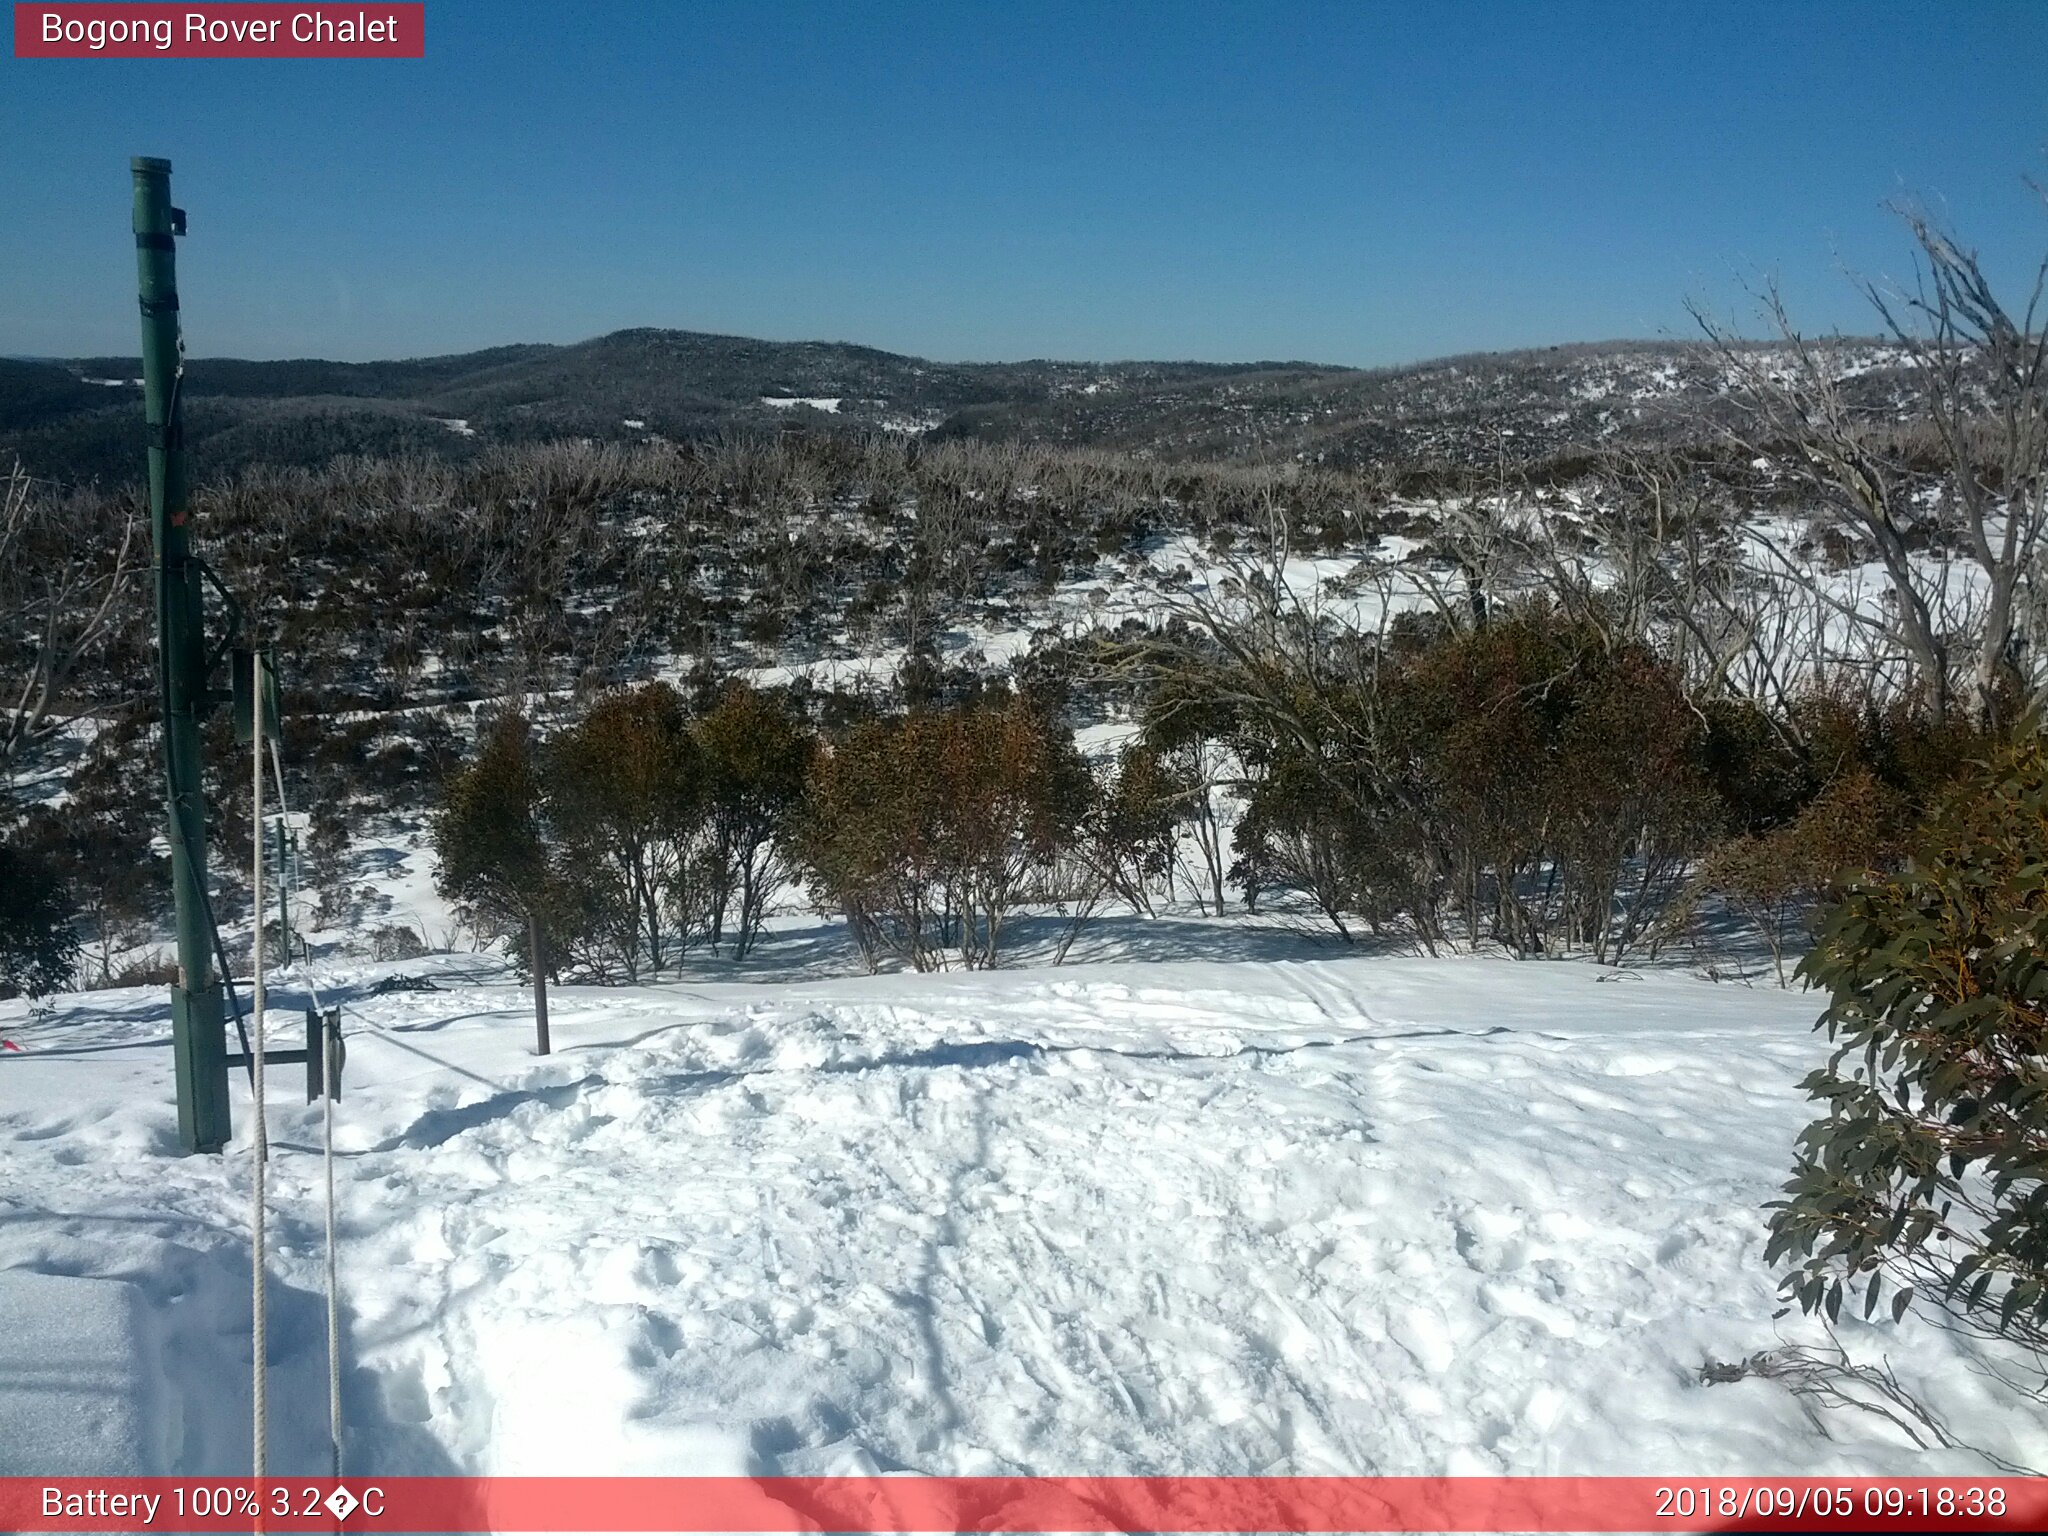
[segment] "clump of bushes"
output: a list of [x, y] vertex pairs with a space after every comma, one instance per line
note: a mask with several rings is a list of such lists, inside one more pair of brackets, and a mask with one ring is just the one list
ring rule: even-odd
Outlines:
[[1606, 964], [1657, 951], [1716, 903], [1755, 929], [1773, 956], [1781, 983], [1815, 910], [1843, 871], [1888, 867], [1912, 818], [1987, 739], [1979, 722], [1935, 714], [1914, 696], [1853, 702], [1819, 691], [1768, 709], [1753, 701], [1708, 697], [1676, 660], [1604, 622], [1598, 609], [1572, 614], [1541, 600], [1474, 616], [1401, 617], [1382, 636], [1330, 638], [1278, 615], [1268, 633], [1236, 632], [1208, 650], [1158, 634], [1126, 648], [1166, 656], [1153, 697], [1197, 704], [1173, 711], [1221, 749], [1244, 808], [1234, 827], [1232, 876], [1251, 903], [1265, 892], [1294, 892], [1347, 941], [1361, 929], [1405, 934], [1433, 952], [1447, 941], [1497, 944], [1519, 955], [1581, 951]]
[[429, 953], [428, 946], [418, 931], [410, 924], [388, 924], [377, 927], [369, 936], [371, 957], [378, 961], [403, 961], [419, 958]]
[[505, 716], [488, 727], [475, 759], [449, 779], [434, 834], [440, 888], [485, 927], [512, 931], [520, 964], [553, 972], [566, 962], [597, 978], [632, 980], [679, 960], [698, 939], [743, 958], [758, 935], [772, 895], [787, 875], [795, 837], [794, 815], [814, 748], [811, 732], [777, 699], [734, 684], [699, 713], [668, 683], [656, 683], [603, 695], [574, 723], [543, 739], [521, 716]]
[[1088, 810], [1091, 782], [1069, 732], [1021, 702], [916, 713], [857, 726], [817, 760], [801, 815], [801, 849], [814, 897], [824, 909], [842, 911], [870, 964], [886, 953], [922, 970], [935, 969], [949, 950], [969, 969], [995, 964], [1007, 917], [1037, 889], [1042, 892]]
[[1474, 628], [1398, 636], [1346, 685], [1324, 689], [1318, 710], [1275, 730], [1270, 716], [1240, 728], [1249, 797], [1235, 836], [1239, 878], [1253, 885], [1304, 892], [1343, 937], [1351, 937], [1348, 915], [1375, 929], [1404, 921], [1429, 948], [1456, 934], [1533, 954], [1584, 946], [1602, 960], [1617, 960], [1644, 941], [1721, 819], [1701, 754], [1703, 727], [1674, 668], [1639, 644], [1615, 644], [1593, 627], [1537, 608]]
[[439, 885], [479, 930], [508, 934], [516, 962], [541, 981], [569, 966], [592, 980], [632, 980], [676, 963], [698, 941], [742, 959], [758, 936], [774, 894], [800, 881], [819, 910], [841, 913], [870, 967], [890, 960], [920, 969], [994, 966], [1018, 906], [1070, 902], [1090, 910], [1108, 893], [1144, 910], [1147, 884], [1163, 872], [1185, 789], [1148, 748], [1133, 748], [1099, 784], [1078, 753], [1071, 730], [1028, 700], [994, 692], [945, 707], [864, 719], [821, 741], [780, 697], [738, 685], [709, 690], [697, 709], [665, 683], [604, 695], [577, 721], [545, 737], [514, 715], [486, 729], [474, 760], [450, 779], [434, 831]]

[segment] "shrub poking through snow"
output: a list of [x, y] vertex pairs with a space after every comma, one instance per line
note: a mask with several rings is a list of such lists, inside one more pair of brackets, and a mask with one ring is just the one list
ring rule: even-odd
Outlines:
[[370, 936], [372, 958], [379, 961], [401, 961], [419, 958], [430, 952], [427, 945], [416, 929], [406, 924], [391, 924], [378, 927]]
[[1976, 1335], [2012, 1339], [2031, 1352], [2042, 1390], [2048, 1390], [2048, 924], [2048, 750], [2038, 736], [2008, 749], [1950, 792], [1911, 840], [1902, 869], [1849, 880], [1800, 972], [1832, 994], [1821, 1024], [1840, 1048], [1804, 1085], [1828, 1110], [1802, 1133], [1795, 1174], [1774, 1209], [1767, 1261], [1794, 1260], [1788, 1287], [1804, 1310], [1836, 1316], [1847, 1297], [1873, 1312], [1889, 1282], [1893, 1316], [1902, 1316], [1916, 1293], [1934, 1301], [1949, 1321]]

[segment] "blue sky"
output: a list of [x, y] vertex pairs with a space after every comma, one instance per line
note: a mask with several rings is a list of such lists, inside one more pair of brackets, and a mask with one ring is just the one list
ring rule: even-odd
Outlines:
[[193, 228], [180, 259], [189, 344], [202, 356], [418, 356], [517, 341], [569, 341], [634, 324], [853, 341], [940, 358], [1298, 358], [1359, 365], [1567, 340], [1688, 333], [1687, 297], [1732, 311], [1747, 280], [1774, 273], [1811, 327], [1868, 328], [1848, 274], [1901, 274], [1909, 253], [1883, 201], [1910, 192], [1941, 209], [2011, 282], [2048, 248], [2048, 215], [2021, 179], [2048, 176], [2048, 2], [1641, 4], [930, 4], [428, 0], [425, 61], [0, 61], [0, 354], [132, 352], [136, 344], [126, 182], [130, 154], [168, 155]]

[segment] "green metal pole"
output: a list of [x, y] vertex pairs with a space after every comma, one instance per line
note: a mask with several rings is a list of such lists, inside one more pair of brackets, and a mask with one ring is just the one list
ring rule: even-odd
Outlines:
[[207, 701], [201, 567], [190, 552], [181, 399], [182, 356], [173, 235], [183, 234], [183, 213], [170, 205], [168, 160], [137, 157], [132, 161], [134, 224], [138, 268], [152, 533], [154, 541], [160, 690], [177, 937], [178, 975], [171, 997], [180, 1140], [187, 1152], [219, 1152], [231, 1135], [220, 979], [215, 972], [206, 895], [206, 809], [201, 787], [200, 714]]

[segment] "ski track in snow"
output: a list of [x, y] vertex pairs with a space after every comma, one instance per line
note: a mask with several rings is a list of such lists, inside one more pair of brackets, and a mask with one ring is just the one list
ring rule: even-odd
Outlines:
[[[1823, 1432], [1772, 1382], [1700, 1386], [1699, 1365], [1820, 1333], [1780, 1307], [1760, 1259], [1766, 1213], [1809, 1109], [1796, 1083], [1823, 1056], [1810, 996], [1568, 965], [1475, 959], [1146, 964], [792, 984], [676, 984], [555, 994], [556, 1057], [529, 1055], [527, 997], [472, 956], [329, 970], [320, 983], [351, 1000], [348, 1090], [338, 1114], [351, 1466], [368, 1472], [1141, 1474], [1866, 1473], [1982, 1470], [1969, 1452], [1924, 1452], [1872, 1415], [1837, 1415]], [[0, 1062], [0, 1309], [53, 1321], [0, 1344], [0, 1423], [41, 1422], [41, 1439], [0, 1437], [0, 1471], [236, 1471], [247, 1454], [247, 1157], [178, 1158], [162, 998], [129, 991], [72, 996], [41, 1023], [0, 1004], [0, 1022], [29, 1049]], [[318, 1124], [282, 1068], [273, 1097], [273, 1446], [282, 1471], [325, 1465]], [[2041, 1435], [2004, 1410], [1950, 1338], [1911, 1318], [1899, 1330], [1843, 1326], [1864, 1354], [1883, 1350], [1969, 1441], [2039, 1465]], [[38, 1376], [97, 1349], [114, 1384], [38, 1418]], [[367, 996], [368, 982], [392, 970], [439, 972], [442, 991]]]

